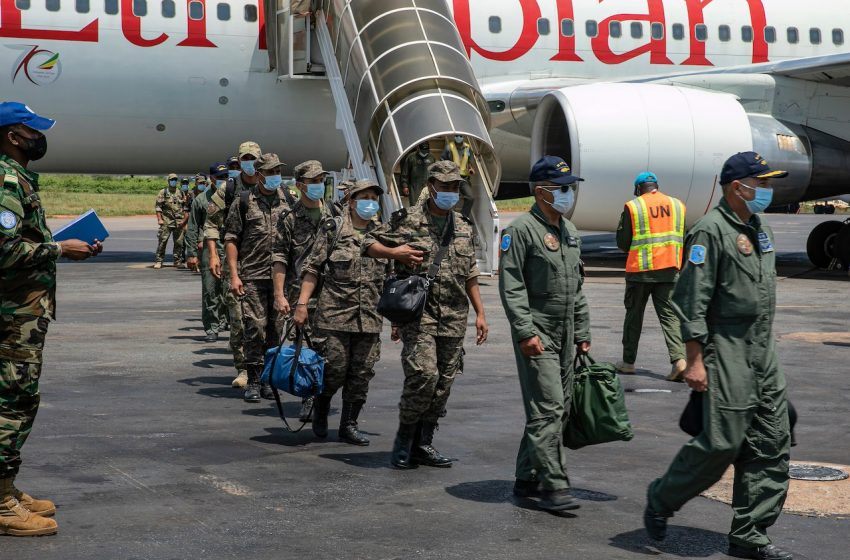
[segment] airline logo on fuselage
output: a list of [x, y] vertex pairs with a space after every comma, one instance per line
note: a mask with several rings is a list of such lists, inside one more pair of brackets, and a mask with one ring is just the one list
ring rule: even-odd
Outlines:
[[28, 80], [32, 84], [38, 86], [50, 84], [56, 81], [61, 74], [61, 63], [59, 57], [59, 53], [41, 48], [37, 45], [10, 45], [6, 47], [23, 52], [15, 62], [12, 69], [11, 82], [15, 83], [19, 78]]

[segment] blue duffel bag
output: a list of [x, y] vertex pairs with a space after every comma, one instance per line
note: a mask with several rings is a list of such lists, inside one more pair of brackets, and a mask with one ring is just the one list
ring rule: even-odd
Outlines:
[[279, 346], [268, 350], [265, 355], [265, 365], [261, 381], [269, 385], [273, 392], [279, 413], [287, 429], [291, 431], [299, 431], [304, 428], [305, 423], [297, 430], [291, 429], [284, 414], [279, 392], [281, 390], [299, 398], [316, 397], [321, 394], [324, 388], [324, 373], [325, 359], [311, 348], [312, 344], [306, 331], [296, 327], [296, 334], [294, 344], [285, 344], [288, 334], [288, 330]]

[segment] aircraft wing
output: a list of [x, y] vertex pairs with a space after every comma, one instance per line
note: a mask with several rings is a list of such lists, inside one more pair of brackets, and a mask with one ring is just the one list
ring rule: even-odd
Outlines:
[[[814, 82], [825, 83], [838, 86], [850, 86], [850, 52], [820, 56], [800, 58], [757, 64], [719, 68], [679, 74], [674, 76], [684, 76], [722, 74], [764, 74], [788, 77]], [[649, 79], [644, 78], [638, 81], [653, 81], [671, 76], [657, 76]]]

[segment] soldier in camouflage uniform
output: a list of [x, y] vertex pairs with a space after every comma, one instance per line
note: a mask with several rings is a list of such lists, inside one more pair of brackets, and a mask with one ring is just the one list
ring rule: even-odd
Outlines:
[[[227, 175], [227, 168], [223, 162], [210, 167], [210, 174], [213, 179], [209, 187], [200, 193], [193, 201], [186, 236], [186, 246], [187, 264], [189, 268], [195, 270], [199, 268], [199, 252], [201, 261], [202, 283], [202, 322], [206, 335], [206, 342], [215, 342], [218, 338], [218, 332], [224, 330], [227, 321], [223, 298], [223, 288], [221, 279], [214, 276], [209, 269], [210, 252], [205, 250], [202, 241], [203, 230], [207, 215], [207, 210], [212, 198], [217, 191], [220, 183], [221, 189], [225, 186]], [[220, 257], [223, 257], [223, 245], [216, 243], [216, 250]]]
[[56, 260], [61, 256], [75, 260], [83, 260], [99, 253], [103, 249], [99, 241], [92, 245], [80, 240], [53, 241], [38, 194], [38, 175], [26, 168], [29, 162], [42, 158], [47, 150], [46, 138], [41, 131], [50, 129], [55, 122], [37, 115], [20, 102], [2, 102], [0, 106], [0, 244], [0, 535], [31, 536], [56, 534], [57, 523], [48, 517], [55, 514], [55, 506], [50, 500], [38, 500], [16, 488], [14, 482], [21, 464], [21, 449], [31, 432], [40, 401], [39, 386], [44, 342], [49, 322], [55, 318]]
[[[301, 269], [317, 236], [322, 230], [324, 222], [331, 217], [332, 211], [324, 202], [326, 172], [319, 161], [310, 160], [295, 166], [294, 173], [297, 187], [301, 193], [301, 198], [293, 205], [292, 210], [279, 225], [273, 251], [275, 302], [275, 308], [283, 315], [289, 314], [291, 303], [297, 302], [301, 281]], [[310, 421], [313, 405], [312, 398], [304, 398], [299, 416], [302, 422]], [[315, 305], [315, 300], [310, 300], [310, 306]]]
[[230, 328], [229, 345], [234, 357], [234, 365], [239, 373], [232, 383], [233, 388], [246, 389], [248, 377], [244, 362], [244, 328], [242, 319], [241, 300], [231, 291], [229, 266], [222, 266], [222, 256], [213, 250], [224, 236], [224, 229], [229, 203], [238, 198], [241, 191], [249, 189], [259, 181], [254, 165], [262, 154], [258, 143], [247, 141], [239, 145], [238, 155], [228, 159], [228, 179], [224, 189], [217, 190], [207, 209], [207, 219], [204, 230], [205, 243], [209, 249], [210, 259], [209, 269], [215, 277], [223, 279], [223, 299], [228, 315]]
[[343, 403], [338, 434], [341, 440], [356, 445], [367, 446], [370, 440], [358, 430], [357, 420], [367, 397], [368, 385], [374, 374], [373, 367], [380, 357], [380, 335], [383, 319], [376, 311], [383, 284], [388, 272], [388, 260], [364, 257], [362, 247], [365, 236], [379, 226], [373, 219], [380, 208], [379, 199], [383, 191], [374, 181], [364, 180], [356, 183], [348, 192], [350, 199], [345, 212], [337, 221], [338, 225], [319, 235], [302, 269], [302, 285], [293, 320], [299, 326], [305, 325], [308, 318], [308, 303], [314, 294], [320, 276], [323, 281], [313, 320], [315, 350], [326, 359], [323, 393], [316, 400], [312, 429], [319, 438], [327, 437], [328, 416], [332, 397], [341, 387]]
[[283, 318], [275, 310], [272, 277], [272, 248], [278, 226], [283, 216], [290, 211], [282, 193], [281, 162], [276, 154], [263, 154], [259, 161], [260, 182], [249, 191], [242, 192], [229, 208], [225, 231], [225, 248], [231, 276], [231, 291], [242, 298], [242, 315], [244, 327], [244, 349], [248, 383], [244, 396], [245, 402], [260, 402], [260, 398], [273, 399], [271, 388], [266, 385], [260, 385], [260, 379], [263, 369], [265, 351], [279, 342]]
[[423, 315], [418, 321], [402, 325], [393, 325], [392, 339], [403, 341], [402, 360], [405, 379], [400, 405], [400, 424], [392, 455], [392, 464], [398, 468], [410, 468], [420, 464], [442, 467], [451, 467], [451, 460], [444, 457], [431, 444], [440, 418], [446, 415], [446, 405], [455, 376], [462, 372], [463, 344], [470, 301], [476, 312], [477, 344], [483, 344], [487, 337], [488, 328], [478, 286], [479, 273], [475, 253], [474, 231], [471, 223], [451, 209], [458, 203], [461, 178], [457, 165], [450, 161], [440, 161], [430, 166], [427, 187], [429, 198], [424, 204], [394, 212], [390, 222], [369, 233], [365, 242], [367, 254], [375, 258], [389, 258], [397, 261], [396, 272], [401, 275], [425, 274], [438, 253], [445, 228], [455, 226], [448, 252], [431, 285]]
[[178, 188], [178, 176], [173, 173], [168, 176], [168, 187], [161, 190], [157, 197], [155, 207], [159, 229], [154, 269], [161, 269], [169, 237], [173, 237], [174, 266], [179, 266], [182, 262], [183, 235], [186, 216], [185, 203], [186, 197]]

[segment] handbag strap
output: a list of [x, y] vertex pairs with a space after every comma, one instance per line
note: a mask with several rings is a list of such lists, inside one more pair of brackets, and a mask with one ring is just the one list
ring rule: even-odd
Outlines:
[[449, 248], [455, 231], [454, 225], [454, 211], [449, 211], [447, 222], [444, 228], [441, 244], [439, 249], [432, 264], [430, 265], [426, 276], [429, 282], [434, 280], [437, 276], [442, 262], [447, 254]]
[[[283, 345], [294, 327], [296, 332], [295, 345], [295, 352], [293, 358], [293, 362], [289, 377], [290, 383], [293, 383], [294, 375], [299, 363], [299, 359], [304, 340], [307, 340], [308, 347], [312, 346], [309, 340], [309, 336], [304, 329], [295, 326], [294, 322], [288, 321], [289, 324], [283, 335], [279, 346], [272, 359], [272, 363], [269, 372], [269, 385], [272, 390], [280, 418], [283, 420], [286, 431], [293, 433], [297, 433], [305, 428], [307, 422], [302, 422], [302, 425], [297, 429], [292, 429], [285, 416], [279, 392], [274, 381], [274, 367]], [[311, 407], [309, 416], [312, 416], [314, 404]], [[316, 382], [314, 379], [314, 390], [316, 386]]]

